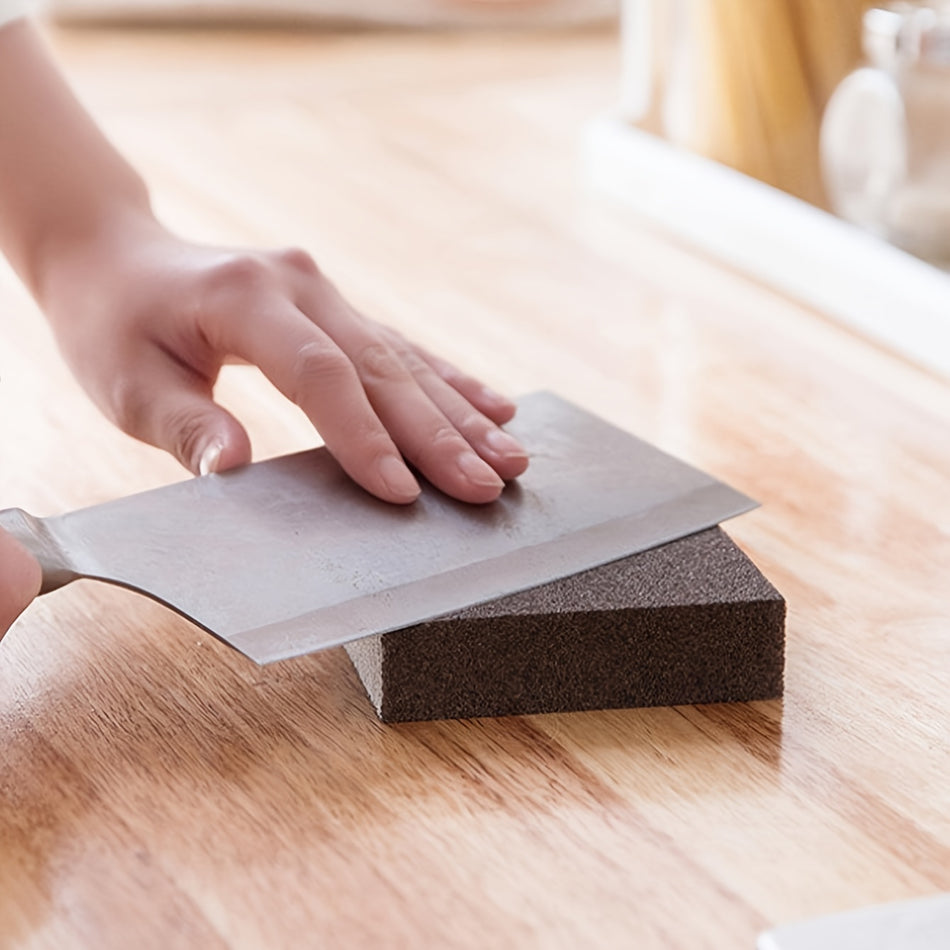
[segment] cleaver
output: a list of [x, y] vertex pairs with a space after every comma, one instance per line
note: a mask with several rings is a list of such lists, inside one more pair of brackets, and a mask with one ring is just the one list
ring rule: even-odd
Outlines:
[[950, 946], [950, 892], [831, 914], [785, 925], [761, 934], [757, 943], [757, 950], [948, 950]]
[[38, 519], [18, 509], [0, 510], [0, 524], [35, 554], [44, 569], [44, 593], [78, 578], [92, 578], [132, 588], [171, 607], [256, 662], [264, 664], [402, 628], [594, 567], [700, 531], [757, 506], [747, 496], [549, 392], [522, 397], [515, 419], [507, 427], [531, 455], [530, 469], [490, 504], [477, 506], [456, 501], [424, 482], [421, 496], [409, 506], [395, 506], [374, 498], [349, 479], [324, 447], [275, 458], [223, 473], [204, 476], [58, 516]]

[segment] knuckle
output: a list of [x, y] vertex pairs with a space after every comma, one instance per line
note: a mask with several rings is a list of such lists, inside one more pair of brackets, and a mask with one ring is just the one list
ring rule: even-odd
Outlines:
[[457, 430], [468, 440], [475, 438], [485, 439], [491, 431], [498, 427], [476, 410], [471, 409], [464, 412], [456, 421]]
[[446, 361], [442, 360], [436, 360], [432, 367], [433, 371], [446, 383], [454, 388], [460, 389], [469, 378], [454, 366]]
[[421, 447], [419, 460], [424, 466], [433, 463], [451, 454], [457, 454], [467, 446], [457, 429], [447, 423], [439, 426], [429, 433]]
[[424, 357], [420, 355], [420, 359], [423, 360], [429, 369], [444, 382], [456, 389], [464, 382], [467, 377], [453, 364], [441, 357], [426, 353]]
[[400, 353], [410, 348], [410, 344], [404, 335], [393, 327], [373, 322], [372, 325], [376, 333], [394, 349]]
[[339, 381], [352, 374], [353, 368], [345, 354], [329, 341], [320, 341], [314, 340], [303, 344], [297, 351], [292, 373], [294, 384], [293, 402], [301, 406], [309, 400], [309, 395], [315, 388]]
[[275, 252], [275, 257], [279, 264], [292, 271], [303, 276], [312, 277], [319, 275], [320, 269], [310, 253], [300, 247], [288, 247]]
[[399, 349], [399, 358], [404, 367], [414, 376], [419, 377], [431, 375], [431, 369], [425, 361], [414, 351], [411, 348]]
[[446, 423], [437, 427], [430, 437], [430, 441], [433, 446], [440, 449], [446, 446], [461, 446], [464, 442], [458, 430], [450, 424]]
[[269, 267], [265, 261], [252, 253], [242, 252], [229, 255], [210, 267], [206, 277], [206, 287], [213, 296], [237, 296], [244, 297], [257, 293], [269, 284], [272, 279]]
[[384, 342], [378, 341], [366, 345], [358, 354], [354, 360], [354, 364], [359, 375], [366, 385], [372, 385], [392, 381], [398, 379], [406, 374], [406, 370], [396, 353]]

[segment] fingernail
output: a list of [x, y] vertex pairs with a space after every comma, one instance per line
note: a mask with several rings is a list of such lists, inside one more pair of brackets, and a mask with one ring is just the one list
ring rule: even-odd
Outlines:
[[201, 455], [198, 468], [200, 476], [205, 476], [216, 472], [224, 446], [221, 439], [215, 438], [206, 446]]
[[527, 452], [523, 447], [514, 437], [500, 429], [489, 430], [486, 440], [490, 448], [497, 454], [505, 459], [522, 458], [527, 458]]
[[385, 456], [379, 464], [379, 472], [390, 494], [401, 500], [410, 501], [418, 497], [421, 491], [420, 487], [402, 460], [392, 456]]
[[457, 463], [459, 468], [468, 480], [475, 485], [500, 489], [504, 487], [504, 482], [492, 468], [478, 456], [472, 452], [465, 452], [458, 457]]

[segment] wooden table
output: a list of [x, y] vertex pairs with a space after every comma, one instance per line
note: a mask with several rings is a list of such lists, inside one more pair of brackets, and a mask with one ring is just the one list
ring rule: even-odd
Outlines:
[[[260, 669], [160, 606], [125, 591], [83, 581], [36, 602], [0, 646], [0, 945], [39, 947], [521, 947], [752, 948], [758, 930], [799, 917], [950, 888], [950, 384], [876, 349], [815, 313], [665, 240], [579, 185], [575, 155], [582, 123], [615, 98], [616, 40], [606, 33], [497, 36], [73, 30], [52, 35], [70, 75], [116, 141], [148, 177], [164, 218], [195, 237], [239, 243], [305, 245], [359, 304], [512, 394], [550, 387], [759, 498], [764, 506], [728, 528], [790, 602], [785, 701], [386, 726], [378, 723], [341, 649]], [[97, 416], [59, 361], [47, 330], [13, 277], [0, 277], [0, 500], [46, 515], [176, 480], [184, 475], [172, 459], [126, 438]], [[249, 368], [229, 368], [220, 396], [249, 425], [258, 458], [315, 444], [308, 424]]]

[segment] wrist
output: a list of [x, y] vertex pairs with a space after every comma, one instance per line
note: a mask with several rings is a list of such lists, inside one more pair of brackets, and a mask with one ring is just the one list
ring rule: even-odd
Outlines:
[[90, 209], [75, 209], [51, 222], [36, 237], [23, 260], [21, 276], [40, 307], [52, 322], [57, 311], [56, 302], [63, 297], [63, 291], [75, 292], [78, 281], [88, 284], [99, 278], [107, 279], [120, 256], [130, 245], [162, 230], [152, 211], [144, 183], [140, 187], [127, 189]]

